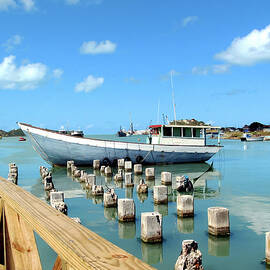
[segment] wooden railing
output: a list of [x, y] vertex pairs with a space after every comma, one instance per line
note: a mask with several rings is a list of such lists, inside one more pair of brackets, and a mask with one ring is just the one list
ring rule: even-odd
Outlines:
[[97, 269], [117, 270], [116, 269], [142, 270], [155, 269], [108, 241], [56, 210], [25, 190], [11, 183], [0, 177], [0, 219], [1, 223], [0, 234], [0, 270], [3, 269], [29, 270], [33, 269], [37, 270], [42, 269], [34, 235], [34, 231], [59, 255], [53, 268], [54, 270]]

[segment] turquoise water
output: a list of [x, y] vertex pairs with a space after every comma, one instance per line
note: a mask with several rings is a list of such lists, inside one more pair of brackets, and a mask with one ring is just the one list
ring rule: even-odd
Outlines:
[[[178, 219], [176, 215], [176, 193], [172, 192], [170, 196], [168, 205], [158, 206], [153, 205], [152, 191], [145, 197], [138, 197], [135, 189], [116, 186], [116, 192], [120, 198], [128, 197], [134, 198], [136, 206], [136, 222], [126, 224], [118, 223], [116, 209], [104, 209], [102, 198], [94, 198], [85, 190], [84, 186], [69, 177], [65, 168], [52, 168], [53, 180], [56, 188], [65, 192], [65, 200], [69, 209], [69, 217], [80, 217], [82, 224], [117, 245], [159, 269], [172, 269], [181, 250], [181, 242], [185, 239], [192, 239], [196, 240], [203, 255], [203, 264], [206, 269], [266, 269], [265, 265], [261, 263], [265, 254], [265, 232], [270, 230], [270, 199], [269, 195], [270, 185], [270, 142], [257, 142], [245, 143], [238, 141], [222, 140], [224, 148], [207, 163], [214, 162], [214, 170], [207, 173], [195, 183], [195, 218]], [[15, 162], [19, 168], [19, 185], [35, 195], [45, 201], [45, 195], [39, 174], [39, 166], [43, 165], [49, 167], [32, 148], [28, 141], [19, 143], [18, 138], [3, 138], [0, 142], [0, 176], [7, 177], [8, 171], [8, 163]], [[164, 240], [162, 244], [145, 244], [140, 241], [140, 212], [155, 211], [163, 213], [163, 234]], [[214, 238], [207, 235], [207, 208], [212, 206], [223, 206], [229, 208], [230, 212], [231, 234], [229, 238]], [[155, 184], [160, 183], [160, 171], [172, 171], [174, 181], [176, 175], [186, 174], [193, 178], [198, 176], [208, 168], [209, 164], [187, 164], [155, 166], [156, 170], [156, 176]], [[44, 269], [50, 269], [57, 255], [37, 237], [40, 254]], [[115, 185], [112, 179], [97, 175], [97, 181], [110, 187]], [[143, 136], [134, 136], [123, 140], [143, 140]], [[135, 185], [141, 178], [135, 177]], [[150, 186], [154, 186], [154, 182], [149, 182]], [[115, 136], [105, 136], [110, 139]], [[87, 172], [93, 172], [88, 167]]]

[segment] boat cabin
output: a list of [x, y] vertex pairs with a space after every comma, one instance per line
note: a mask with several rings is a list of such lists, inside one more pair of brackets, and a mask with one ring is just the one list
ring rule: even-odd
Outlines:
[[205, 126], [200, 126], [180, 125], [149, 125], [150, 130], [149, 143], [154, 144], [162, 144], [175, 145], [198, 146], [206, 146], [206, 130], [213, 129], [220, 129], [219, 127]]

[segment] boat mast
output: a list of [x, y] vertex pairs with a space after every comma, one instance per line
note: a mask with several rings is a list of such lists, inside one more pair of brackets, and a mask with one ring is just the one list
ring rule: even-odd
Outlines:
[[173, 106], [174, 114], [174, 124], [176, 124], [176, 116], [175, 101], [174, 93], [173, 80], [172, 78], [173, 74], [173, 69], [171, 72], [171, 81], [172, 95]]
[[159, 98], [158, 104], [157, 117], [157, 122], [159, 125], [160, 121], [160, 100]]

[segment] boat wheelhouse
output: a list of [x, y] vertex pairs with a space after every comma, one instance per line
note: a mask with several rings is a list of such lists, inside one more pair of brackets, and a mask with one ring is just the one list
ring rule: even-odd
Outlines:
[[150, 138], [151, 144], [160, 144], [171, 145], [194, 146], [207, 146], [206, 135], [207, 131], [211, 129], [218, 130], [220, 129], [220, 127], [204, 126], [179, 125], [149, 125], [151, 137]]

